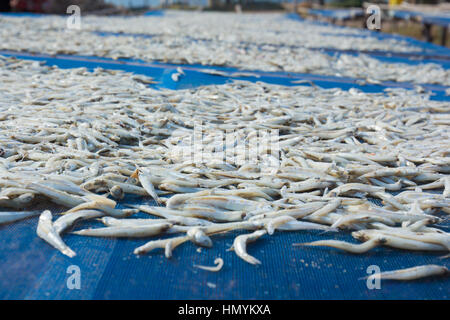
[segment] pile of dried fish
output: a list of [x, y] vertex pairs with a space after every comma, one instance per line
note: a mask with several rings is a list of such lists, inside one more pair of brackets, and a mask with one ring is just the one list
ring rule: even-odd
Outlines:
[[[239, 257], [252, 264], [262, 263], [246, 251], [247, 244], [277, 232], [308, 230], [330, 231], [323, 236], [332, 237], [332, 232], [350, 231], [361, 244], [327, 240], [302, 245], [335, 247], [353, 253], [362, 253], [379, 246], [402, 249], [449, 253], [450, 235], [437, 227], [450, 212], [450, 114], [447, 102], [430, 101], [428, 96], [401, 89], [392, 89], [380, 94], [367, 94], [354, 89], [348, 91], [310, 87], [288, 87], [259, 83], [237, 82], [188, 90], [156, 90], [146, 86], [153, 80], [118, 71], [75, 69], [68, 70], [45, 66], [35, 62], [0, 57], [0, 206], [16, 210], [47, 201], [65, 207], [66, 211], [56, 218], [48, 209], [41, 214], [37, 228], [37, 235], [69, 257], [76, 255], [64, 242], [63, 237], [79, 220], [100, 219], [105, 227], [73, 231], [80, 236], [151, 238], [149, 242], [135, 249], [137, 255], [160, 249], [170, 258], [175, 248], [187, 242], [211, 248], [214, 235], [240, 229], [245, 232], [235, 238], [232, 248]], [[115, 206], [127, 193], [155, 199], [155, 206], [142, 205], [121, 209]], [[26, 212], [1, 212], [0, 222], [8, 222], [25, 217]], [[140, 211], [153, 217], [145, 219], [130, 216]], [[375, 205], [370, 199], [379, 199], [385, 206]], [[194, 143], [200, 134], [202, 144]]]
[[[405, 52], [415, 52], [421, 49], [395, 39], [377, 39], [355, 29], [344, 29], [290, 20], [279, 14], [248, 14], [240, 15], [225, 13], [169, 12], [162, 17], [82, 17], [82, 30], [70, 30], [66, 28], [66, 18], [57, 16], [43, 17], [38, 19], [0, 17], [0, 50], [9, 50], [53, 54], [75, 54], [116, 58], [133, 58], [148, 61], [158, 61], [219, 66], [223, 65], [236, 67], [247, 70], [281, 71], [316, 74], [363, 79], [371, 83], [390, 81], [439, 84], [450, 86], [450, 71], [437, 64], [431, 63], [416, 63], [412, 65], [404, 63], [386, 63], [363, 54], [355, 55], [347, 54], [331, 55], [316, 49], [325, 48], [344, 50], [375, 50]], [[111, 32], [121, 33], [120, 37], [109, 33]]]

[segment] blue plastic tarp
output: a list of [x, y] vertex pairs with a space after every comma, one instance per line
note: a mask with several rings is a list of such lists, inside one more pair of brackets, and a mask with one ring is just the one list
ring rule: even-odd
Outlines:
[[[40, 13], [26, 12], [0, 12], [0, 18], [1, 16], [14, 17], [20, 17], [37, 18], [49, 16], [49, 14]], [[149, 17], [153, 16], [157, 17], [158, 16], [162, 16], [166, 13], [165, 12], [164, 10], [153, 10], [145, 12], [141, 15]], [[134, 15], [128, 15], [126, 16], [121, 16], [124, 17], [131, 17]], [[62, 15], [60, 16], [64, 16], [66, 15]]]
[[[186, 243], [175, 249], [172, 259], [166, 259], [162, 251], [157, 251], [141, 256], [134, 256], [133, 250], [147, 241], [143, 239], [110, 239], [85, 237], [69, 234], [64, 235], [63, 239], [78, 255], [71, 259], [61, 254], [36, 236], [35, 231], [38, 217], [0, 227], [0, 260], [2, 264], [0, 271], [0, 299], [449, 299], [450, 278], [430, 278], [412, 282], [381, 281], [381, 289], [368, 289], [366, 280], [360, 278], [368, 276], [367, 268], [374, 265], [384, 271], [426, 264], [436, 264], [450, 266], [447, 260], [440, 259], [441, 253], [410, 252], [386, 248], [377, 248], [362, 255], [354, 255], [330, 248], [308, 247], [293, 247], [292, 243], [301, 243], [332, 238], [356, 243], [349, 233], [325, 234], [315, 231], [287, 233], [278, 232], [271, 236], [266, 236], [248, 246], [248, 252], [262, 261], [262, 265], [253, 267], [228, 250], [238, 232], [215, 236], [213, 248], [199, 251], [192, 243]], [[68, 289], [67, 282], [71, 274], [66, 272], [70, 266], [79, 266], [81, 289]], [[215, 273], [196, 269], [194, 265], [211, 265], [218, 256], [224, 260], [224, 266], [220, 272]], [[144, 198], [128, 196], [122, 204], [150, 204], [149, 198]], [[100, 222], [91, 221], [78, 224], [77, 228], [100, 227]], [[138, 217], [146, 217], [141, 212]]]
[[353, 8], [351, 9], [309, 9], [308, 12], [309, 14], [326, 18], [344, 20], [351, 19], [362, 16], [365, 14], [361, 8]]
[[[383, 271], [425, 264], [443, 264], [449, 267], [448, 260], [439, 259], [440, 255], [435, 253], [408, 252], [381, 247], [363, 255], [353, 255], [329, 248], [292, 247], [292, 244], [330, 238], [348, 241], [354, 241], [349, 234], [323, 234], [316, 232], [277, 233], [273, 236], [264, 238], [249, 247], [249, 252], [264, 263], [256, 268], [241, 260], [233, 253], [227, 251], [237, 233], [216, 236], [213, 249], [202, 249], [200, 253], [195, 246], [188, 243], [176, 249], [173, 258], [168, 261], [160, 251], [139, 257], [133, 255], [133, 249], [142, 244], [145, 240], [88, 238], [69, 234], [63, 238], [77, 254], [76, 258], [70, 259], [62, 255], [36, 236], [35, 232], [37, 217], [6, 226], [0, 226], [0, 262], [0, 299], [448, 299], [450, 280], [433, 278], [407, 283], [383, 281], [380, 289], [368, 289], [364, 277], [369, 266], [376, 265]], [[91, 68], [100, 67], [124, 70], [158, 77], [161, 87], [182, 88], [212, 83], [216, 84], [232, 80], [225, 77], [204, 74], [195, 70], [205, 66], [184, 66], [185, 76], [178, 84], [172, 81], [170, 76], [178, 65], [157, 64], [141, 65], [137, 62], [117, 61], [101, 58], [72, 57], [51, 57], [34, 56], [38, 60], [45, 60], [62, 68], [85, 67]], [[70, 290], [66, 284], [70, 276], [67, 271], [71, 265], [79, 266], [81, 274], [81, 290]], [[217, 273], [206, 272], [193, 267], [194, 264], [211, 265], [216, 257], [222, 257], [225, 262], [223, 270]], [[282, 73], [268, 73], [272, 76], [251, 79], [255, 81], [270, 81], [291, 85], [292, 78]], [[148, 204], [150, 199], [129, 196], [124, 201], [128, 204]], [[347, 88], [353, 84], [323, 80], [320, 84], [325, 87], [336, 86]], [[98, 222], [86, 222], [83, 227], [94, 225]], [[222, 68], [222, 71], [236, 71], [231, 68]], [[373, 89], [379, 86], [369, 86], [362, 89]]]
[[[307, 48], [311, 50], [324, 52], [330, 55], [348, 54], [357, 55], [362, 53], [370, 56], [384, 62], [391, 63], [404, 63], [414, 65], [421, 63], [433, 63], [438, 64], [445, 68], [450, 68], [450, 55], [442, 55], [425, 52], [407, 52], [383, 51], [377, 50], [371, 51], [365, 50], [361, 51], [355, 50], [348, 50], [333, 48]], [[156, 37], [156, 34], [145, 34], [109, 32], [103, 31], [96, 31], [92, 33], [105, 37], [110, 36], [125, 36], [139, 38], [150, 39]], [[290, 48], [294, 49], [299, 48], [306, 48], [300, 45], [263, 44], [258, 44], [258, 48], [262, 49], [267, 46], [278, 48]], [[337, 36], [356, 37], [368, 37], [371, 35], [363, 34], [337, 34]], [[195, 42], [207, 42], [212, 40], [191, 38], [188, 40]], [[249, 42], [240, 41], [239, 45], [255, 45]], [[326, 35], [331, 35], [336, 36], [336, 34], [323, 34]]]
[[1, 16], [12, 17], [22, 17], [35, 18], [44, 17], [47, 15], [43, 14], [28, 12], [0, 12], [0, 18]]
[[[450, 49], [445, 47], [428, 42], [426, 42], [409, 37], [401, 35], [395, 34], [390, 34], [366, 29], [364, 30], [358, 30], [359, 32], [358, 36], [362, 37], [366, 36], [369, 37], [373, 37], [382, 40], [387, 39], [391, 39], [403, 42], [417, 48], [421, 49], [420, 51], [416, 51], [409, 53], [415, 56], [421, 55], [428, 56], [438, 56], [447, 60], [450, 55]], [[328, 26], [332, 27], [336, 30], [342, 30], [342, 36], [354, 36], [354, 29], [346, 26], [340, 26], [329, 23], [331, 22], [312, 20], [307, 20], [303, 19], [296, 14], [285, 14], [285, 18], [304, 23], [308, 23], [313, 25], [317, 25]], [[395, 52], [388, 52], [389, 54], [394, 55], [397, 53]]]

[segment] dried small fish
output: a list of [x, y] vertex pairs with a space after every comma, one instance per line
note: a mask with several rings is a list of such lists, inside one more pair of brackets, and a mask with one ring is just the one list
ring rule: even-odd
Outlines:
[[267, 231], [265, 230], [258, 230], [250, 234], [241, 235], [236, 237], [233, 244], [232, 248], [239, 257], [245, 261], [251, 264], [261, 264], [261, 262], [257, 259], [247, 253], [246, 247], [248, 242], [256, 241], [259, 238], [267, 233]]
[[113, 198], [118, 200], [122, 200], [124, 197], [124, 193], [121, 187], [117, 185], [115, 185], [110, 189], [110, 193]]
[[377, 239], [371, 239], [361, 244], [354, 244], [342, 241], [334, 240], [322, 240], [309, 243], [298, 243], [292, 244], [295, 246], [326, 246], [341, 249], [351, 253], [359, 254], [364, 253], [378, 246], [384, 242], [383, 238]]
[[182, 237], [177, 237], [161, 240], [157, 240], [151, 241], [139, 247], [134, 250], [134, 254], [142, 254], [147, 253], [155, 249], [160, 248], [165, 250], [165, 254], [166, 258], [168, 258], [172, 257], [172, 251], [178, 246], [185, 242], [189, 241], [190, 238], [187, 236], [180, 236]]
[[200, 246], [204, 247], [208, 247], [208, 248], [213, 246], [212, 240], [208, 237], [202, 229], [198, 227], [192, 227], [187, 231], [187, 235], [191, 240], [191, 241]]
[[37, 235], [45, 241], [60, 251], [60, 252], [69, 257], [73, 257], [76, 255], [63, 241], [54, 227], [52, 220], [52, 213], [48, 210], [44, 210], [40, 216], [37, 228]]
[[55, 231], [60, 234], [67, 229], [72, 226], [77, 222], [82, 220], [98, 218], [104, 215], [101, 211], [95, 210], [81, 210], [69, 213], [68, 213], [58, 218], [53, 224]]

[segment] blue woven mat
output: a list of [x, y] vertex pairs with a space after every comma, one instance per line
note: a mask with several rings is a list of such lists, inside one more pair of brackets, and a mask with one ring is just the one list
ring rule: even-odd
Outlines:
[[[450, 68], [450, 55], [442, 55], [442, 53], [424, 52], [399, 52], [391, 51], [371, 50], [373, 51], [365, 50], [361, 51], [355, 50], [349, 50], [333, 48], [307, 48], [310, 50], [318, 51], [326, 53], [332, 56], [343, 54], [350, 54], [356, 56], [360, 54], [365, 54], [384, 62], [389, 63], [403, 63], [411, 65], [416, 65], [420, 63], [433, 63], [438, 64], [447, 69]], [[109, 32], [103, 31], [94, 31], [93, 33], [103, 37], [112, 36], [124, 36], [138, 38], [150, 39], [156, 37], [156, 34], [145, 34]], [[273, 48], [286, 48], [297, 49], [306, 47], [299, 45], [266, 44], [260, 44], [256, 46], [260, 49], [269, 45]], [[348, 37], [370, 37], [366, 34], [341, 34], [321, 33], [324, 35]], [[193, 42], [208, 42], [213, 40], [207, 39], [187, 38]], [[249, 42], [242, 41], [238, 44], [244, 46], [254, 44]]]

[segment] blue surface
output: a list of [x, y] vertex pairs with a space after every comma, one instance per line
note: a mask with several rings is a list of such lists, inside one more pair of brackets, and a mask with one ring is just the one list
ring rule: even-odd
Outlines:
[[[328, 54], [332, 56], [338, 54], [346, 54], [357, 55], [361, 53], [366, 54], [381, 61], [389, 63], [404, 63], [414, 65], [421, 63], [433, 63], [438, 64], [445, 68], [450, 68], [450, 55], [436, 55], [432, 53], [422, 52], [412, 52], [408, 53], [389, 51], [381, 51], [377, 50], [373, 51], [367, 51], [347, 50], [332, 48], [308, 48], [309, 50], [320, 51]], [[138, 38], [150, 39], [159, 36], [156, 34], [145, 34], [109, 32], [103, 31], [94, 31], [93, 33], [97, 35], [106, 37], [109, 36], [126, 36]], [[266, 46], [277, 48], [291, 48], [293, 49], [306, 47], [299, 45], [263, 44], [258, 44], [257, 47], [261, 49]], [[337, 36], [356, 37], [361, 37], [365, 38], [371, 35], [363, 34], [338, 34]], [[212, 40], [206, 39], [198, 39], [190, 37], [185, 37], [193, 42], [209, 42]], [[249, 42], [241, 41], [240, 40], [239, 45], [256, 45]], [[328, 33], [323, 35], [329, 35], [336, 36], [335, 34]]]
[[[26, 12], [0, 12], [0, 18], [1, 16], [14, 17], [22, 17], [37, 18], [49, 16], [49, 14], [40, 13]], [[149, 17], [154, 16], [164, 16], [165, 13], [164, 10], [153, 10], [145, 12], [141, 15]], [[127, 15], [125, 16], [120, 16], [123, 17], [133, 17], [133, 15]], [[63, 16], [68, 16], [66, 15], [60, 15]]]
[[[354, 37], [373, 37], [381, 40], [386, 39], [393, 39], [405, 42], [410, 45], [422, 48], [422, 51], [416, 52], [374, 51], [341, 50], [334, 48], [310, 48], [308, 49], [322, 51], [332, 55], [342, 53], [353, 54], [364, 53], [385, 62], [399, 62], [413, 64], [418, 62], [425, 63], [434, 63], [442, 65], [444, 68], [448, 68], [450, 63], [450, 49], [438, 45], [399, 35], [387, 34], [366, 30], [359, 30], [360, 34], [347, 33], [344, 31], [353, 31], [356, 29], [343, 26], [333, 25], [327, 22], [314, 21], [302, 19], [299, 15], [293, 13], [289, 13], [283, 16], [288, 19], [300, 21], [307, 23], [332, 26], [336, 28], [340, 29], [344, 32], [340, 34], [328, 34], [333, 36]], [[132, 36], [138, 38], [151, 38], [157, 35], [151, 34], [121, 33], [98, 31], [92, 32], [101, 36]], [[41, 14], [29, 13], [0, 13], [0, 16], [3, 15], [14, 17], [42, 17], [47, 15]], [[145, 16], [154, 16], [159, 17], [165, 14], [165, 10], [155, 10], [144, 13]], [[206, 39], [188, 38], [192, 41], [209, 41]], [[281, 47], [280, 45], [268, 44], [261, 44], [260, 47], [267, 45], [275, 47]], [[297, 46], [283, 46], [293, 48], [303, 48], [304, 46], [299, 45]], [[124, 16], [128, 18], [133, 16]], [[247, 44], [242, 41], [241, 44]]]
[[130, 36], [138, 38], [152, 38], [158, 35], [153, 34], [143, 34], [125, 33], [121, 32], [121, 33], [116, 32], [98, 31], [93, 31], [94, 34], [105, 37], [108, 36]]
[[[243, 261], [232, 252], [227, 251], [238, 232], [215, 236], [213, 248], [197, 251], [197, 247], [190, 243], [186, 243], [175, 249], [172, 259], [166, 259], [161, 251], [137, 257], [132, 250], [149, 240], [94, 238], [67, 234], [62, 238], [78, 255], [71, 259], [62, 255], [35, 235], [37, 217], [0, 227], [0, 259], [2, 263], [0, 270], [0, 299], [449, 299], [450, 278], [431, 278], [409, 283], [382, 281], [380, 290], [367, 290], [366, 281], [358, 279], [367, 275], [366, 270], [371, 265], [377, 265], [384, 271], [424, 264], [442, 264], [450, 267], [448, 260], [438, 259], [443, 254], [412, 252], [383, 248], [377, 248], [363, 255], [354, 255], [330, 248], [293, 247], [292, 244], [332, 238], [354, 242], [349, 233], [329, 234], [313, 231], [286, 233], [279, 232], [271, 236], [264, 236], [258, 241], [249, 245], [248, 252], [262, 261], [262, 266], [253, 266]], [[81, 273], [81, 290], [69, 290], [66, 285], [69, 275], [66, 271], [70, 265], [79, 266]], [[196, 269], [193, 264], [212, 265], [216, 257], [224, 258], [224, 268], [219, 272], [215, 273]], [[151, 203], [148, 198], [127, 196], [124, 204]], [[75, 229], [101, 226], [100, 222], [91, 221], [78, 224]], [[140, 212], [139, 217], [147, 217]]]

